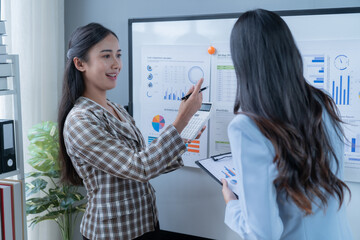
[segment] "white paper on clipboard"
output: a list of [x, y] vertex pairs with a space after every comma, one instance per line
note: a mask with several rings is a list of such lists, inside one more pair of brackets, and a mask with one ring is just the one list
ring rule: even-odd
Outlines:
[[238, 196], [239, 196], [239, 191], [237, 186], [238, 182], [236, 174], [237, 174], [232, 161], [232, 157], [231, 153], [226, 153], [228, 154], [219, 155], [209, 158], [197, 161], [196, 162], [197, 165], [204, 170], [212, 177], [221, 184], [221, 179], [226, 179], [228, 183], [229, 188]]

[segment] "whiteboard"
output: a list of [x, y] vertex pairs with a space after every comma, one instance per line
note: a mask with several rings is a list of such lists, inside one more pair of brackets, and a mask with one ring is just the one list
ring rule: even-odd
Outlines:
[[[219, 133], [226, 133], [227, 124], [232, 118], [231, 92], [221, 95], [215, 91], [220, 83], [224, 84], [230, 90], [233, 82], [222, 82], [218, 80], [234, 79], [229, 53], [229, 38], [232, 27], [240, 13], [232, 14], [136, 19], [129, 19], [129, 54], [130, 96], [129, 109], [146, 140], [151, 142], [149, 131], [156, 133], [152, 125], [153, 117], [157, 116], [157, 128], [160, 134], [160, 123], [171, 124], [171, 115], [162, 116], [164, 108], [160, 103], [160, 99], [169, 101], [168, 97], [171, 85], [166, 79], [161, 79], [157, 82], [148, 79], [147, 65], [150, 61], [162, 58], [162, 63], [157, 67], [164, 69], [167, 61], [175, 59], [178, 65], [173, 65], [171, 71], [180, 70], [182, 76], [189, 81], [188, 73], [191, 67], [191, 61], [195, 61], [197, 66], [203, 69], [207, 82], [211, 87], [210, 91], [204, 93], [204, 99], [213, 101], [218, 113], [210, 119], [205, 139], [207, 156], [227, 150], [226, 136], [220, 136]], [[344, 159], [346, 181], [360, 181], [360, 167], [358, 147], [360, 130], [358, 126], [360, 108], [353, 102], [359, 99], [359, 84], [360, 56], [359, 51], [360, 41], [360, 8], [347, 8], [345, 9], [334, 9], [282, 11], [278, 12], [289, 26], [303, 56], [304, 64], [304, 75], [310, 83], [329, 92], [336, 99], [336, 86], [338, 90], [338, 106], [345, 121], [350, 121], [352, 129], [344, 129], [350, 142], [346, 147]], [[223, 222], [224, 206], [220, 188], [206, 174], [195, 168], [183, 168], [169, 174], [163, 175], [151, 181], [156, 190], [161, 228], [165, 230], [205, 237], [213, 239], [236, 239], [237, 235], [230, 230]], [[348, 217], [356, 240], [360, 236], [358, 225], [360, 191], [359, 184], [347, 182], [352, 191], [352, 199], [348, 208]], [[144, 97], [151, 81], [153, 82], [152, 88], [159, 87], [159, 91], [150, 90], [149, 95], [159, 95], [159, 100], [156, 105]], [[207, 55], [207, 48], [210, 44], [218, 50], [214, 56]], [[345, 68], [340, 64], [347, 61], [340, 55], [345, 55], [349, 61], [342, 76], [338, 68]], [[169, 104], [166, 108], [175, 114], [176, 105]], [[146, 120], [146, 111], [154, 112]], [[341, 89], [342, 94], [340, 103], [340, 76], [342, 84]], [[177, 96], [185, 89], [178, 88]], [[190, 159], [187, 163], [189, 167], [194, 159]], [[350, 86], [347, 82], [350, 75]], [[187, 64], [181, 65], [181, 60]], [[222, 89], [222, 94], [227, 91]]]
[[[232, 113], [236, 86], [235, 75], [231, 60], [229, 45], [230, 32], [239, 14], [228, 14], [224, 15], [213, 15], [163, 18], [129, 19], [130, 95], [129, 109], [149, 145], [157, 137], [166, 126], [172, 123], [175, 118], [181, 97], [186, 93], [190, 86], [197, 81], [190, 76], [204, 77], [205, 81], [203, 86], [209, 85], [211, 90], [203, 92], [204, 100], [213, 102], [215, 112], [210, 119], [206, 130], [199, 140], [189, 145], [188, 152], [183, 155], [185, 165], [195, 167], [194, 161], [218, 154], [230, 151], [230, 147], [227, 135], [227, 126], [233, 117]], [[360, 181], [360, 8], [347, 8], [345, 9], [301, 10], [278, 12], [287, 23], [296, 41], [302, 55], [304, 63], [304, 75], [309, 83], [328, 92], [334, 99], [341, 113], [343, 120], [348, 124], [344, 126], [347, 141], [344, 151], [345, 179], [351, 181]], [[207, 49], [211, 45], [217, 49], [214, 55], [208, 54]]]

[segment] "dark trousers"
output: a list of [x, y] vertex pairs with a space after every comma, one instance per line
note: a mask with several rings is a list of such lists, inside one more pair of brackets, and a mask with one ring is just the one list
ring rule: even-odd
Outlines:
[[159, 225], [159, 223], [157, 223], [156, 227], [155, 225], [155, 230], [151, 232], [148, 232], [139, 237], [134, 239], [135, 240], [161, 240]]
[[[159, 222], [156, 226], [154, 231], [150, 232], [148, 232], [139, 237], [134, 239], [135, 240], [161, 240], [159, 224]], [[90, 240], [88, 239], [87, 238], [83, 236], [83, 240]]]

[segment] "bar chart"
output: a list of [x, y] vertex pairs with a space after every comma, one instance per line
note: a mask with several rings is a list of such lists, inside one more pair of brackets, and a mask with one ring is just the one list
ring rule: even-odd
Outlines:
[[350, 82], [350, 76], [348, 75], [340, 75], [338, 81], [333, 80], [331, 89], [332, 97], [337, 105], [350, 105]]
[[173, 88], [167, 89], [166, 90], [163, 95], [163, 99], [165, 100], [180, 101], [182, 97], [186, 96], [187, 90], [185, 86], [183, 89], [175, 90]]
[[187, 150], [188, 152], [195, 153], [200, 153], [200, 141], [198, 140], [193, 140], [193, 141], [187, 144], [186, 143]]
[[309, 55], [305, 55], [303, 56], [304, 68], [304, 74], [307, 81], [312, 85], [318, 88], [322, 89], [324, 88], [325, 78], [325, 56], [321, 54], [311, 54]]
[[230, 169], [226, 166], [224, 166], [224, 170], [221, 171], [224, 175], [225, 178], [229, 178], [234, 177], [236, 176], [234, 167], [233, 169]]
[[148, 145], [152, 143], [151, 142], [155, 140], [156, 138], [157, 140], [157, 137], [149, 136], [148, 137]]

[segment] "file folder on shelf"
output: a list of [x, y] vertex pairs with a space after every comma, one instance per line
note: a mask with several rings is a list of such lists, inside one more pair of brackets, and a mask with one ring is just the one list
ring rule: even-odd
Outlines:
[[0, 186], [7, 186], [11, 188], [11, 195], [12, 205], [13, 227], [13, 231], [15, 238], [15, 240], [20, 240], [24, 239], [24, 222], [23, 207], [24, 201], [23, 196], [22, 181], [18, 180], [3, 179], [1, 180], [0, 181]]
[[14, 131], [14, 122], [15, 121], [11, 120], [0, 119], [0, 158], [1, 162], [0, 167], [0, 173], [4, 173], [16, 170], [15, 138]]

